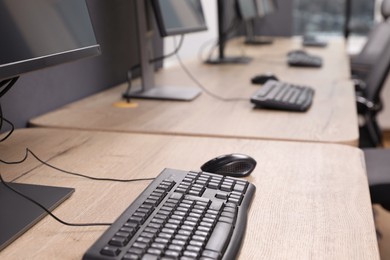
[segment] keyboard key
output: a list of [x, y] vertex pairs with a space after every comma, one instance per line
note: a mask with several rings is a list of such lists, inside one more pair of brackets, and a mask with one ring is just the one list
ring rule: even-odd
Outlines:
[[218, 258], [222, 255], [220, 253], [215, 251], [209, 250], [205, 250], [202, 252], [202, 256], [204, 257], [208, 257], [214, 259], [220, 259]]
[[110, 246], [106, 246], [101, 250], [101, 254], [108, 256], [116, 256], [120, 254], [121, 252], [121, 250], [119, 248]]
[[183, 252], [183, 254], [184, 256], [192, 258], [197, 258], [199, 254], [198, 253], [193, 251], [187, 251], [189, 250]]
[[171, 250], [167, 250], [165, 253], [165, 256], [174, 258], [178, 258], [180, 255], [180, 251]]
[[230, 234], [232, 230], [232, 224], [230, 224], [222, 222], [218, 222], [215, 227], [212, 234], [211, 234], [210, 238], [207, 243], [206, 248], [206, 249], [215, 251], [220, 252], [224, 252], [225, 248], [227, 245]]
[[140, 259], [140, 256], [136, 254], [134, 254], [128, 253], [127, 255], [126, 253], [122, 260], [136, 260]]
[[161, 255], [162, 252], [160, 250], [154, 249], [149, 249], [148, 252], [148, 254], [143, 255], [142, 259], [145, 260], [158, 260], [160, 255]]
[[129, 241], [126, 237], [122, 237], [116, 236], [112, 238], [109, 242], [109, 244], [113, 246], [122, 247], [126, 245]]

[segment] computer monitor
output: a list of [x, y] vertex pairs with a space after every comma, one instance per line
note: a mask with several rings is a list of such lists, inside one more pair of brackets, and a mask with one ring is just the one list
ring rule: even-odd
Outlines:
[[202, 7], [200, 0], [153, 0], [153, 5], [155, 12], [156, 16], [157, 24], [159, 28], [161, 36], [170, 36], [183, 34], [207, 30], [207, 27]]
[[257, 9], [257, 16], [259, 17], [263, 17], [267, 15], [275, 12], [277, 8], [277, 2], [276, 4], [275, 0], [255, 0], [256, 5]]
[[[153, 8], [160, 33], [163, 37], [167, 36], [178, 35], [207, 30], [206, 22], [204, 16], [202, 5], [200, 0], [136, 0], [136, 12], [138, 28], [138, 38], [140, 58], [141, 76], [141, 85], [122, 96], [127, 99], [133, 98], [152, 99], [180, 101], [190, 101], [197, 97], [202, 92], [197, 88], [166, 86], [156, 86], [154, 78], [154, 65], [151, 61], [153, 57], [152, 38], [154, 29], [152, 25], [152, 18], [151, 9]], [[131, 79], [129, 79], [129, 84], [131, 84]]]
[[[0, 2], [0, 32], [2, 36], [0, 42], [0, 82], [4, 83], [11, 79], [25, 73], [85, 57], [93, 56], [100, 54], [100, 48], [96, 41], [85, 0], [5, 0]], [[24, 198], [8, 189], [0, 182], [0, 251], [6, 247], [46, 215], [42, 209]], [[8, 183], [9, 185], [41, 203], [48, 209], [52, 210], [67, 198], [74, 192], [73, 188], [54, 187], [12, 183]]]
[[[221, 64], [246, 64], [253, 60], [249, 57], [243, 56], [225, 56], [225, 47], [228, 40], [228, 30], [231, 28], [225, 28], [227, 27], [225, 23], [226, 17], [225, 18], [226, 8], [226, 0], [217, 0], [218, 27], [218, 41], [217, 45], [218, 49], [218, 56], [214, 58], [210, 58], [205, 62], [208, 64], [212, 64], [216, 65]], [[241, 21], [246, 21], [254, 19], [256, 16], [256, 10], [254, 0], [235, 0], [235, 10], [237, 15]]]
[[254, 0], [256, 5], [256, 10], [257, 12], [256, 19], [254, 19], [247, 21], [246, 26], [246, 36], [245, 43], [251, 45], [255, 45], [270, 44], [274, 41], [270, 38], [268, 38], [256, 36], [255, 29], [256, 20], [263, 18], [266, 16], [275, 12], [277, 8], [277, 4], [276, 4], [275, 0]]
[[0, 30], [2, 37], [0, 41], [0, 79], [7, 79], [24, 73], [81, 58], [99, 54], [100, 50], [95, 38], [91, 23], [89, 19], [87, 7], [83, 0], [35, 0], [33, 1], [27, 0], [0, 1]]
[[256, 7], [254, 0], [237, 0], [237, 4], [238, 12], [241, 17], [244, 21], [253, 19], [257, 16], [257, 12]]

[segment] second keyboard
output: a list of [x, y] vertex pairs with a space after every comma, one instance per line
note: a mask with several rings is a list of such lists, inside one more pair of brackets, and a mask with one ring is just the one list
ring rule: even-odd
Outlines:
[[307, 110], [311, 106], [314, 94], [314, 90], [312, 88], [305, 86], [300, 86], [296, 85], [272, 80], [268, 80], [260, 89], [253, 94], [251, 98], [251, 102], [257, 106], [255, 107], [261, 107], [280, 110], [294, 111], [303, 112]]
[[298, 67], [313, 67], [317, 68], [322, 67], [322, 58], [318, 56], [305, 53], [300, 53], [296, 52], [298, 53], [292, 53], [288, 55], [288, 57], [287, 62], [289, 66]]

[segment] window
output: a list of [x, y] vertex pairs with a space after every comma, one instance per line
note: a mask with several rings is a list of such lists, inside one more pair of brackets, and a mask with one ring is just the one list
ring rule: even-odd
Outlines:
[[[299, 35], [307, 33], [338, 34], [343, 34], [345, 23], [346, 0], [295, 0], [295, 6], [293, 15], [294, 17], [294, 34]], [[351, 33], [366, 35], [372, 25], [374, 18], [374, 11], [375, 1], [359, 0], [351, 0], [351, 14], [349, 26]]]

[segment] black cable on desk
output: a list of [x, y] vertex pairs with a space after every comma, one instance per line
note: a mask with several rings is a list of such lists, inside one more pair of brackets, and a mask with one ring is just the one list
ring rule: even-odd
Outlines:
[[6, 136], [0, 139], [0, 142], [2, 142], [8, 139], [12, 134], [15, 128], [12, 122], [8, 120], [5, 118], [4, 118], [2, 109], [1, 104], [0, 102], [0, 132], [3, 126], [3, 122], [4, 122], [8, 123], [11, 127], [11, 129], [6, 135]]
[[[149, 63], [155, 63], [159, 61], [161, 61], [168, 58], [173, 56], [176, 55], [181, 48], [184, 41], [184, 35], [180, 35], [181, 37], [179, 43], [179, 44], [171, 53], [158, 57], [154, 58], [150, 60], [149, 59]], [[140, 69], [141, 65], [140, 64], [136, 64], [129, 70], [134, 71], [132, 70]]]
[[10, 90], [10, 89], [16, 82], [19, 78], [20, 77], [14, 77], [14, 78], [1, 81], [0, 82], [0, 88], [4, 88], [0, 90], [0, 98], [6, 93]]
[[249, 101], [249, 98], [228, 98], [222, 97], [218, 95], [213, 93], [204, 86], [189, 70], [182, 61], [180, 56], [179, 53], [176, 53], [176, 56], [180, 65], [183, 70], [192, 81], [201, 89], [207, 94], [212, 97], [221, 101], [227, 102], [240, 101]]
[[110, 226], [113, 224], [111, 223], [70, 223], [62, 220], [53, 214], [50, 210], [45, 207], [40, 203], [26, 195], [19, 191], [13, 188], [5, 182], [0, 173], [0, 180], [3, 185], [8, 189], [12, 191], [22, 197], [39, 207], [43, 210], [49, 215], [53, 218], [60, 223], [64, 225], [77, 227], [92, 226]]
[[104, 178], [99, 178], [86, 175], [69, 171], [60, 168], [52, 165], [46, 162], [41, 159], [28, 148], [26, 148], [25, 156], [20, 160], [18, 161], [8, 162], [1, 159], [0, 158], [0, 162], [6, 164], [11, 165], [23, 163], [28, 158], [28, 154], [30, 154], [37, 160], [41, 163], [48, 167], [58, 171], [64, 173], [71, 175], [85, 178], [98, 181], [104, 181], [121, 182], [125, 183], [129, 182], [144, 181], [153, 180], [156, 178], [150, 178], [130, 179], [124, 179]]
[[[18, 161], [8, 162], [0, 159], [0, 162], [6, 164], [11, 165], [23, 163], [28, 158], [28, 154], [30, 154], [37, 160], [43, 164], [58, 171], [68, 174], [89, 179], [103, 181], [126, 182], [130, 182], [150, 180], [154, 180], [154, 178], [132, 179], [122, 179], [102, 178], [98, 178], [85, 175], [64, 170], [54, 166], [44, 161], [34, 154], [30, 149], [26, 148], [26, 152], [24, 157]], [[27, 200], [41, 208], [57, 221], [64, 225], [77, 227], [92, 226], [109, 226], [113, 223], [70, 223], [62, 220], [53, 214], [50, 210], [45, 207], [40, 203], [19, 191], [15, 189], [10, 186], [5, 182], [0, 173], [0, 180], [5, 187], [26, 199]]]
[[[0, 81], [0, 98], [8, 92], [11, 88], [17, 81], [19, 78], [19, 76], [9, 79]], [[3, 125], [4, 122], [8, 123], [11, 127], [11, 129], [9, 133], [4, 137], [1, 140], [0, 138], [0, 142], [2, 142], [9, 138], [9, 136], [13, 133], [14, 129], [14, 125], [8, 120], [3, 116], [3, 111], [0, 102], [0, 132], [1, 132]]]

